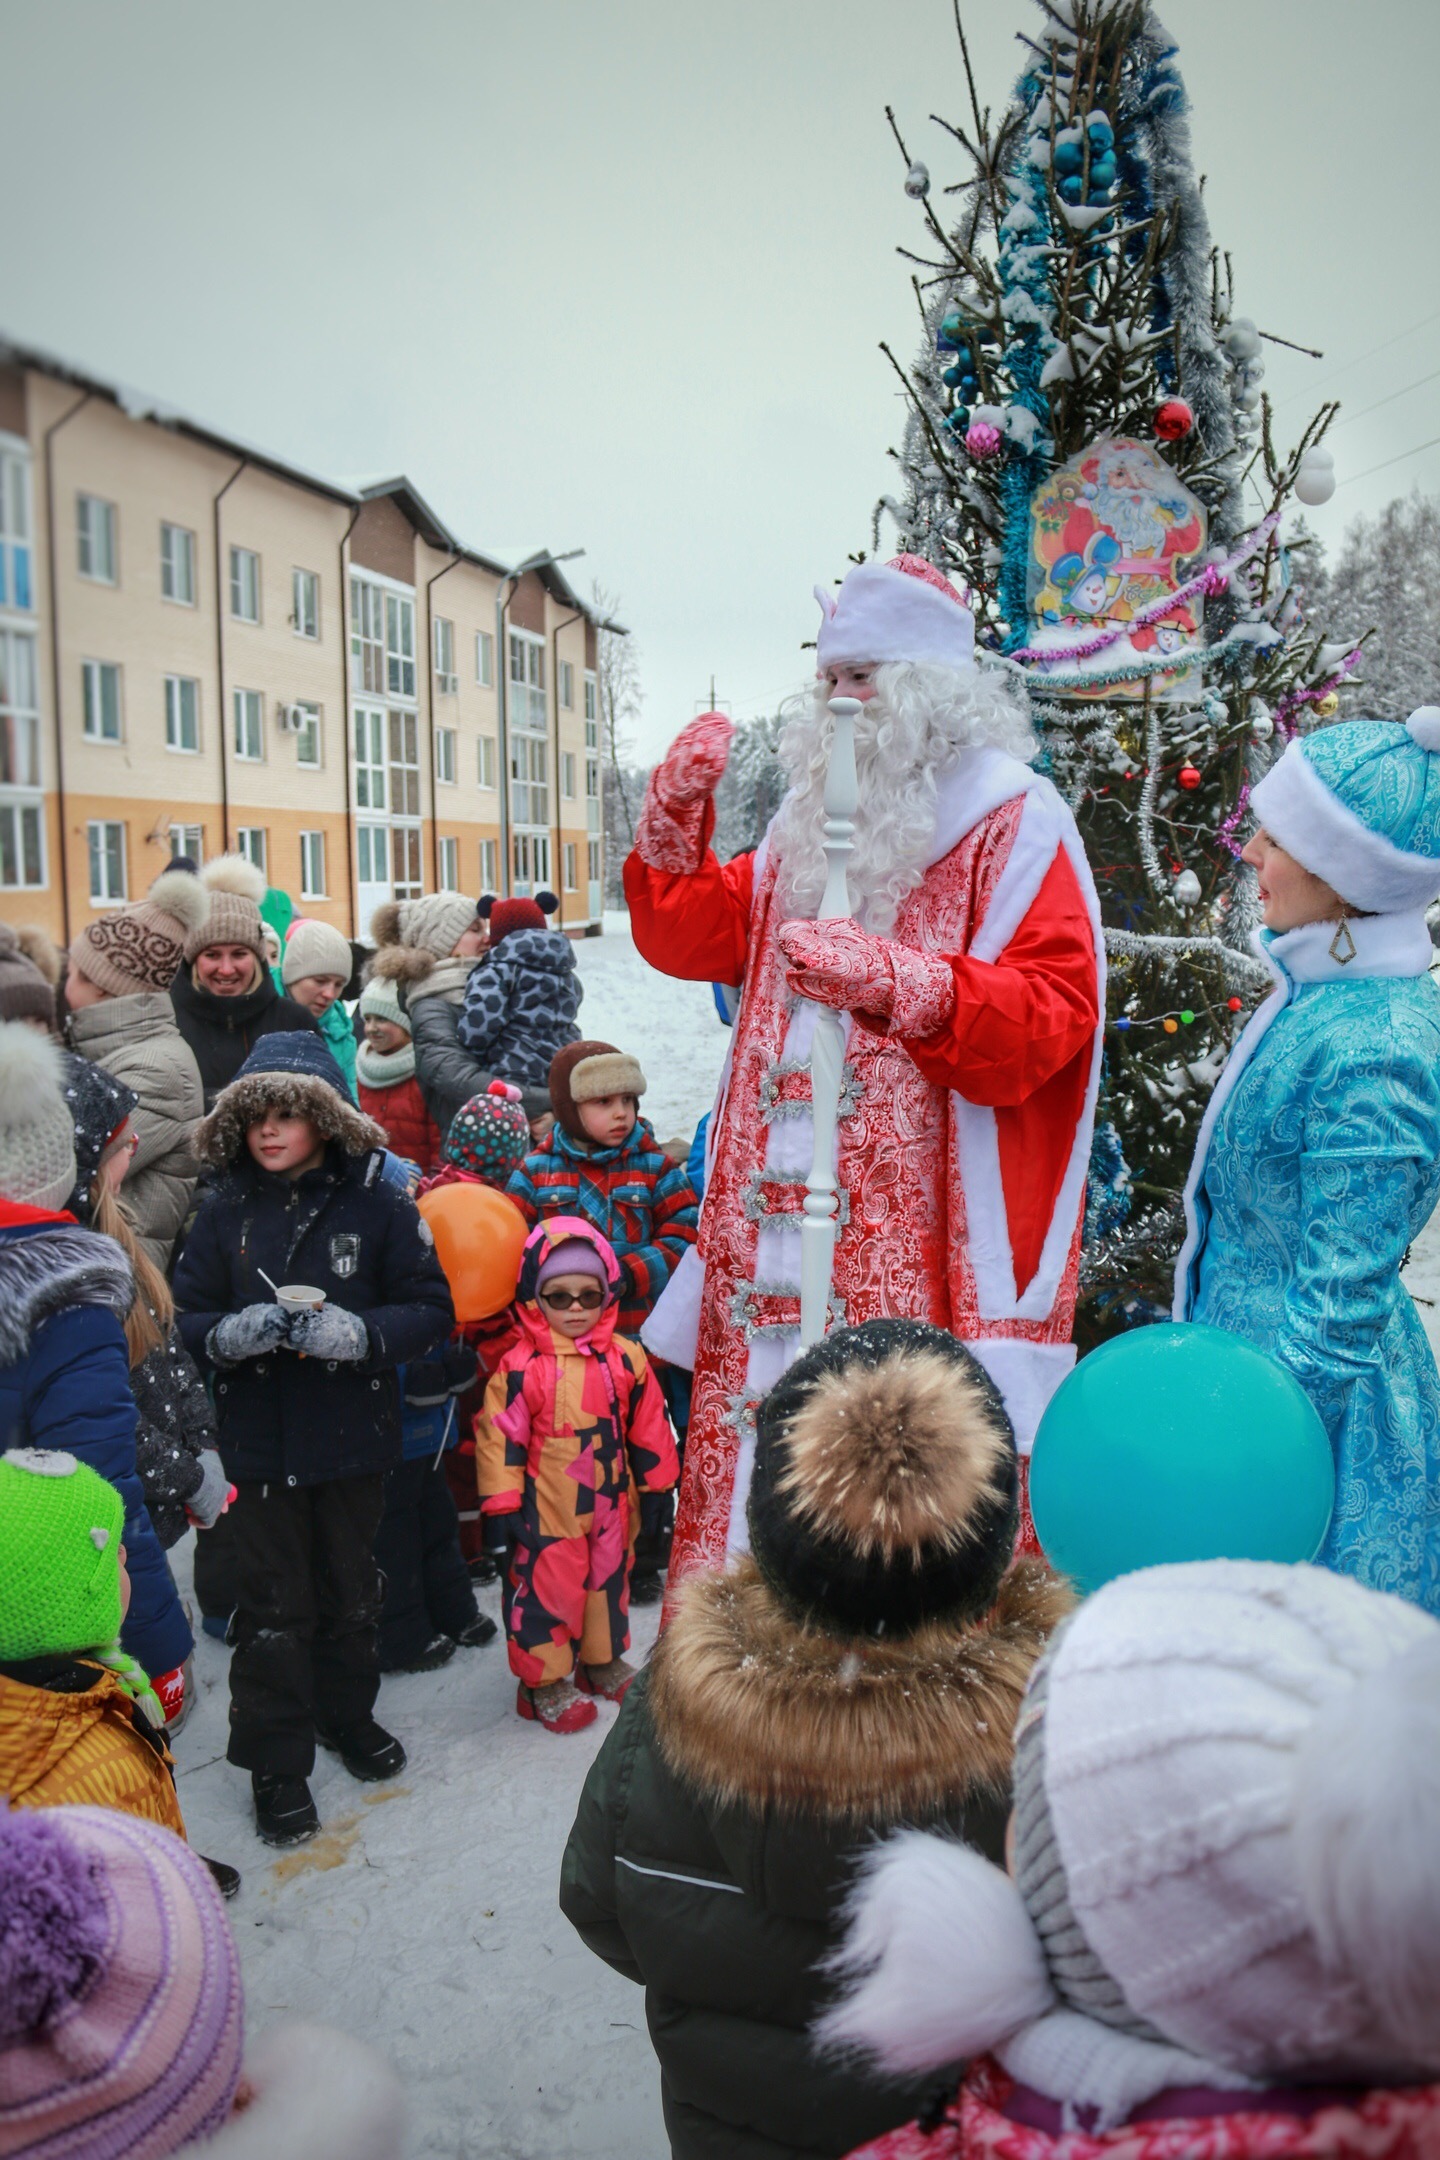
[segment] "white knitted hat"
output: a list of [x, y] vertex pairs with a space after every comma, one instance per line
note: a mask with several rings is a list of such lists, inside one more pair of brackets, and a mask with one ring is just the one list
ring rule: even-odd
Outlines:
[[456, 893], [438, 893], [379, 905], [372, 918], [370, 933], [378, 946], [398, 945], [413, 948], [440, 960], [451, 955], [460, 939], [476, 920], [476, 901]]
[[362, 1018], [374, 1018], [403, 1029], [407, 1034], [411, 1034], [411, 1024], [408, 1014], [401, 1006], [398, 983], [383, 977], [374, 977], [365, 985], [359, 1000], [359, 1010]]
[[296, 918], [285, 939], [281, 972], [285, 987], [306, 978], [318, 976], [338, 976], [347, 984], [354, 969], [354, 958], [349, 943], [338, 929], [315, 918]]
[[64, 1070], [58, 1045], [21, 1020], [0, 1024], [0, 1197], [44, 1210], [62, 1210], [77, 1180], [74, 1121], [64, 1095]]
[[938, 571], [918, 557], [903, 555], [886, 564], [871, 560], [848, 572], [837, 598], [818, 585], [814, 592], [823, 614], [817, 642], [817, 673], [832, 666], [871, 665], [902, 661], [943, 666], [970, 673], [974, 667], [974, 620], [958, 592]]

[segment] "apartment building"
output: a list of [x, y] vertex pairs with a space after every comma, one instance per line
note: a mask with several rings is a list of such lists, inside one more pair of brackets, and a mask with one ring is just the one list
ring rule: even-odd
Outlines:
[[313, 476], [31, 350], [0, 341], [0, 919], [41, 922], [63, 942], [103, 910], [142, 893], [175, 851], [203, 858], [233, 847], [249, 855], [304, 911], [363, 938], [378, 903], [435, 889], [522, 894], [550, 886], [561, 899], [560, 926], [573, 935], [599, 933], [604, 878], [595, 619], [547, 551], [511, 567], [461, 542], [403, 477], [354, 491]]

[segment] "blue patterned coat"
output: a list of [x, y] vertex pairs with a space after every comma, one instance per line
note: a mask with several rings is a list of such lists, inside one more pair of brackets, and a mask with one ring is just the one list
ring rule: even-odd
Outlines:
[[1440, 1375], [1399, 1267], [1440, 1197], [1440, 994], [1426, 972], [1433, 954], [1422, 915], [1351, 920], [1356, 956], [1344, 967], [1329, 954], [1335, 925], [1314, 924], [1260, 941], [1278, 984], [1238, 1042], [1205, 1118], [1186, 1195], [1189, 1234], [1177, 1268], [1175, 1316], [1219, 1326], [1258, 1345], [1293, 1373], [1317, 1408], [1335, 1450], [1336, 1505], [1321, 1562], [1440, 1613]]

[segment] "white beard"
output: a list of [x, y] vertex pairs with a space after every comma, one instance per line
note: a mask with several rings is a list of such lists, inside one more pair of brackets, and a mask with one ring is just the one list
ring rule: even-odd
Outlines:
[[[938, 783], [966, 748], [993, 743], [1028, 763], [1037, 752], [1023, 692], [995, 674], [891, 662], [875, 670], [876, 696], [861, 706], [855, 722], [858, 805], [848, 879], [857, 919], [879, 935], [892, 932], [900, 904], [924, 876], [935, 832]], [[777, 858], [777, 898], [784, 917], [814, 919], [821, 903], [826, 877], [823, 797], [833, 731], [829, 685], [821, 679], [792, 701], [779, 755], [792, 785], [775, 818], [770, 844]]]

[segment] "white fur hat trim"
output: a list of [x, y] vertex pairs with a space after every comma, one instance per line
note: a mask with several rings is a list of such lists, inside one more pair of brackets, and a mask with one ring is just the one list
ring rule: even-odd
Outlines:
[[71, 1453], [61, 1450], [26, 1448], [10, 1449], [5, 1458], [10, 1466], [36, 1475], [54, 1478], [64, 1478], [74, 1475], [78, 1469], [78, 1459]]
[[[1356, 909], [1379, 914], [1424, 907], [1440, 893], [1440, 860], [1402, 850], [1370, 828], [1325, 785], [1297, 738], [1253, 790], [1250, 803], [1261, 824], [1279, 845]], [[1425, 747], [1424, 738], [1412, 726], [1411, 732]]]
[[823, 614], [817, 642], [817, 673], [833, 667], [902, 662], [943, 666], [965, 672], [974, 669], [974, 619], [953, 589], [944, 590], [911, 572], [872, 560], [854, 568], [845, 578], [837, 598], [818, 585], [814, 590]]

